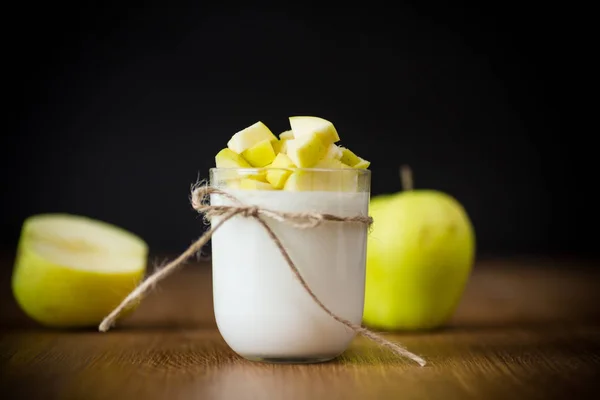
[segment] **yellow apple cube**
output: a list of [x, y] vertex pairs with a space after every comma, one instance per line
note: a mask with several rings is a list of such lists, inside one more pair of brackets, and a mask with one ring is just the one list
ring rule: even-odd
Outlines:
[[276, 154], [273, 148], [271, 140], [266, 139], [257, 143], [251, 147], [245, 150], [241, 153], [242, 157], [253, 167], [263, 167], [271, 163], [275, 158]]
[[260, 121], [234, 134], [228, 142], [226, 147], [239, 154], [252, 147], [263, 140], [274, 141], [278, 139], [263, 122]]
[[352, 167], [347, 166], [338, 160], [330, 159], [324, 159], [315, 164], [314, 168], [327, 169], [331, 171], [313, 171], [301, 170], [295, 171], [290, 175], [285, 184], [283, 189], [287, 191], [335, 191], [352, 192], [357, 190], [357, 174]]
[[294, 139], [294, 135], [292, 130], [288, 130], [279, 134], [279, 139], [282, 140], [289, 140]]
[[271, 141], [271, 144], [275, 154], [279, 154], [281, 151], [282, 144], [285, 142], [281, 140], [277, 140], [275, 141]]
[[326, 159], [330, 159], [341, 160], [341, 159], [343, 155], [341, 148], [336, 145], [332, 143], [331, 143], [327, 149], [327, 153], [324, 158]]
[[240, 155], [228, 148], [225, 148], [219, 151], [215, 157], [216, 168], [251, 168], [252, 166]]
[[244, 170], [234, 171], [237, 173], [236, 175], [238, 179], [251, 179], [267, 183], [266, 176], [266, 171], [264, 170], [260, 170], [250, 169], [248, 170]]
[[338, 142], [340, 139], [336, 129], [332, 123], [322, 118], [306, 116], [297, 116], [293, 117], [289, 117], [289, 120], [293, 133], [295, 139], [306, 136], [311, 136], [315, 134], [327, 145], [333, 143]]
[[348, 169], [353, 167], [348, 166], [340, 161], [340, 160], [324, 158], [316, 163], [314, 167], [314, 168], [329, 169]]
[[357, 155], [347, 148], [341, 147], [342, 156], [341, 156], [340, 160], [345, 164], [352, 167], [360, 162], [361, 160]]
[[341, 170], [339, 171], [317, 172], [301, 170], [293, 172], [289, 177], [284, 185], [283, 190], [288, 191], [329, 191], [352, 192], [356, 191], [357, 185], [356, 173], [351, 170]]
[[287, 153], [287, 141], [293, 139], [294, 139], [293, 132], [290, 130], [283, 132], [279, 134], [279, 146], [276, 150], [276, 153]]
[[275, 190], [273, 186], [271, 186], [271, 184], [252, 179], [241, 179], [240, 181], [239, 188], [245, 190]]
[[271, 165], [267, 166], [274, 169], [267, 169], [266, 176], [267, 181], [276, 189], [282, 189], [286, 181], [293, 171], [287, 170], [282, 168], [295, 168], [296, 166], [289, 157], [285, 154], [279, 153]]
[[309, 168], [315, 165], [320, 160], [324, 158], [327, 153], [328, 148], [320, 138], [318, 134], [313, 132], [287, 141], [287, 155], [298, 168]]
[[280, 140], [272, 142], [271, 143], [276, 154], [283, 153], [287, 153], [287, 141], [290, 139], [280, 139]]
[[352, 167], [354, 168], [361, 169], [366, 169], [370, 166], [370, 162], [359, 157], [360, 161], [356, 164]]

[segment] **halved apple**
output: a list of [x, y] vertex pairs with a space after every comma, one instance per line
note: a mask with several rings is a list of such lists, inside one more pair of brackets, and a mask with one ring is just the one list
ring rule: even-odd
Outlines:
[[[148, 251], [148, 246], [143, 239], [132, 233], [109, 223], [81, 216], [66, 214], [43, 214], [30, 217], [24, 221], [19, 242], [12, 278], [12, 290], [18, 304], [29, 317], [43, 325], [57, 327], [87, 327], [96, 326], [139, 284], [145, 273]], [[136, 303], [128, 312], [136, 308]]]

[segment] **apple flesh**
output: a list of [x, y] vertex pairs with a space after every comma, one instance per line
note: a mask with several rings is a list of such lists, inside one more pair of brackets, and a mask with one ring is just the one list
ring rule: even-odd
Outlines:
[[408, 190], [393, 194], [374, 196], [371, 201], [370, 212], [374, 222], [368, 238], [365, 303], [363, 318], [365, 325], [384, 330], [419, 330], [436, 328], [446, 323], [455, 311], [471, 272], [475, 254], [475, 233], [467, 214], [462, 206], [450, 195], [434, 190]]

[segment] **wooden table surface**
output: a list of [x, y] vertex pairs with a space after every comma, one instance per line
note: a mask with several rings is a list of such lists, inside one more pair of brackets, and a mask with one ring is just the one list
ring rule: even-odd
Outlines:
[[3, 272], [0, 330], [0, 398], [5, 399], [240, 399], [346, 399], [515, 399], [595, 398], [592, 391], [600, 388], [600, 269], [588, 268], [583, 263], [531, 260], [496, 260], [477, 263], [462, 301], [452, 321], [446, 328], [430, 332], [385, 334], [426, 358], [429, 363], [424, 369], [409, 361], [397, 358], [363, 338], [357, 338], [348, 351], [335, 361], [313, 365], [274, 365], [249, 362], [238, 357], [227, 347], [216, 329], [212, 308], [210, 264], [190, 264], [162, 284], [148, 296], [136, 312], [106, 334], [92, 330], [63, 331], [40, 328], [30, 321], [17, 309], [9, 289], [10, 263], [8, 259], [0, 267]]

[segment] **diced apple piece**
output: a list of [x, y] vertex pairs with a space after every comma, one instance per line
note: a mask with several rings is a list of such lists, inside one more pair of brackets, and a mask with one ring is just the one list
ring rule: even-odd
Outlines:
[[347, 166], [338, 160], [330, 159], [325, 159], [318, 162], [314, 168], [330, 169], [330, 171], [313, 171], [301, 170], [295, 171], [290, 175], [285, 184], [283, 189], [287, 191], [333, 191], [354, 192], [357, 188], [357, 173], [351, 167]]
[[274, 140], [276, 141], [271, 141], [271, 144], [275, 154], [278, 155], [281, 151], [282, 144], [285, 142], [281, 140]]
[[328, 148], [326, 154], [324, 158], [327, 159], [332, 159], [339, 160], [341, 159], [343, 154], [341, 148], [336, 145], [332, 143], [331, 143]]
[[228, 142], [227, 147], [235, 152], [239, 154], [264, 140], [272, 141], [277, 140], [277, 138], [264, 123], [260, 122], [260, 121], [234, 134]]
[[280, 146], [279, 153], [287, 154], [287, 148], [288, 150], [287, 142], [291, 139], [282, 139], [284, 140], [280, 140], [281, 145]]
[[351, 167], [346, 165], [339, 160], [327, 158], [324, 158], [316, 163], [313, 168], [330, 169], [344, 169], [353, 168]]
[[216, 168], [251, 168], [251, 165], [240, 155], [228, 148], [225, 148], [219, 151], [215, 157]]
[[236, 171], [237, 173], [238, 178], [243, 179], [248, 178], [246, 179], [251, 179], [267, 183], [266, 176], [266, 172], [265, 170], [261, 170], [257, 171], [252, 169], [249, 170], [244, 170]]
[[287, 155], [298, 168], [309, 168], [313, 166], [327, 154], [327, 147], [320, 138], [317, 133], [313, 132], [287, 141]]
[[289, 140], [294, 139], [294, 135], [292, 130], [288, 130], [279, 134], [279, 139], [282, 140]]
[[295, 139], [305, 136], [311, 135], [316, 133], [326, 145], [340, 141], [340, 138], [336, 129], [332, 123], [322, 118], [306, 116], [296, 116], [294, 117], [289, 117], [289, 120], [293, 133]]
[[344, 164], [345, 164], [352, 167], [358, 163], [359, 163], [361, 159], [354, 153], [350, 150], [346, 148], [342, 147], [341, 148], [342, 155], [340, 159]]
[[279, 134], [279, 141], [281, 145], [280, 145], [278, 153], [287, 153], [287, 141], [290, 140], [294, 139], [293, 131], [289, 130], [283, 132]]
[[283, 190], [288, 191], [331, 191], [352, 192], [356, 191], [357, 185], [357, 178], [356, 173], [351, 170], [340, 169], [340, 171], [330, 171], [323, 174], [330, 176], [319, 176], [320, 172], [314, 172], [302, 170], [296, 171], [290, 175], [285, 184]]
[[273, 186], [271, 184], [259, 181], [252, 179], [241, 179], [240, 181], [239, 188], [245, 190], [275, 190]]
[[275, 169], [267, 169], [266, 176], [267, 181], [276, 189], [282, 189], [287, 179], [291, 175], [292, 171], [283, 169], [284, 168], [295, 168], [296, 166], [289, 157], [285, 154], [279, 153], [271, 165], [267, 167]]
[[361, 169], [366, 169], [370, 166], [370, 162], [359, 157], [360, 161], [356, 164], [352, 167], [354, 168]]
[[283, 153], [287, 153], [287, 141], [291, 139], [280, 139], [280, 140], [272, 142], [271, 143], [276, 154]]
[[316, 190], [313, 187], [314, 173], [306, 171], [299, 170], [294, 172], [289, 176], [284, 185], [283, 190], [288, 191], [307, 191]]
[[242, 156], [251, 166], [260, 168], [265, 166], [271, 163], [275, 158], [276, 154], [274, 150], [270, 140], [266, 139], [257, 143], [251, 147], [245, 150], [241, 154]]
[[[224, 148], [216, 155], [215, 159], [217, 168], [226, 168], [237, 169], [252, 168], [252, 166], [240, 155], [234, 152], [228, 148]], [[245, 172], [232, 170], [228, 173], [223, 172], [219, 174], [220, 179], [227, 187], [233, 187], [239, 183], [240, 175], [241, 175], [245, 178], [266, 182], [266, 172], [264, 171], [255, 172], [251, 171]]]

